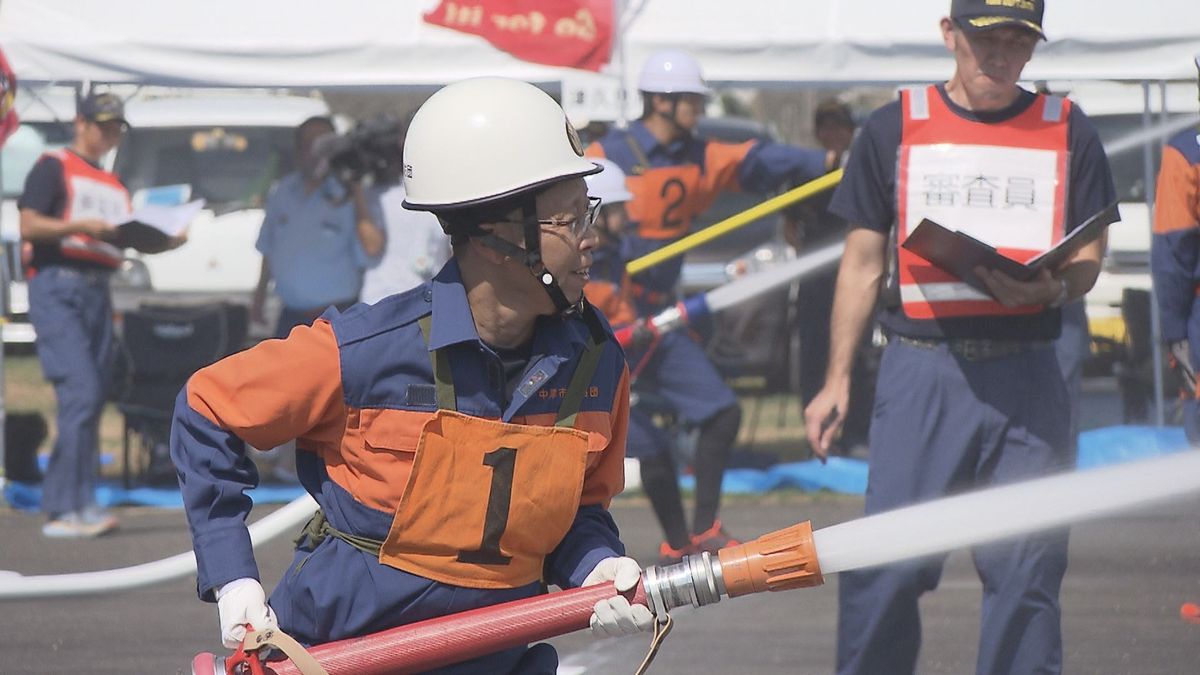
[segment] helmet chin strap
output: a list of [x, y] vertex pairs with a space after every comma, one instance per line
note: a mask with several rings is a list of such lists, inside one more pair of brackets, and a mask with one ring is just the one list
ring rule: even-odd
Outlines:
[[672, 124], [678, 132], [683, 132], [687, 131], [679, 122], [677, 118], [677, 108], [681, 97], [679, 93], [661, 94], [668, 98], [671, 102], [670, 114], [657, 113]]
[[520, 260], [539, 281], [543, 289], [554, 303], [557, 313], [561, 314], [580, 307], [580, 302], [572, 303], [567, 299], [554, 275], [543, 265], [540, 247], [540, 226], [537, 221], [536, 210], [532, 199], [528, 199], [522, 206], [522, 220], [525, 248], [520, 247], [492, 233], [486, 235], [480, 238], [483, 244], [503, 254]]

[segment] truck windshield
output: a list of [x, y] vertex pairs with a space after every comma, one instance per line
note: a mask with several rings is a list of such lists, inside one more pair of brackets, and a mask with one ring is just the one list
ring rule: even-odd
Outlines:
[[143, 188], [180, 184], [190, 184], [192, 198], [205, 198], [208, 207], [218, 213], [262, 206], [269, 188], [276, 179], [292, 167], [293, 130], [289, 127], [206, 127], [133, 128], [127, 134], [117, 152], [114, 169], [132, 193]]

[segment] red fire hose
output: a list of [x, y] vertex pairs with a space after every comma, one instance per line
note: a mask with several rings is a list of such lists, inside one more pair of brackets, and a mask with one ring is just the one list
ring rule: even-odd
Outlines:
[[[616, 595], [613, 583], [604, 583], [486, 607], [406, 625], [378, 633], [319, 645], [308, 650], [330, 675], [388, 675], [423, 671], [464, 661], [518, 645], [527, 644], [587, 628], [596, 601]], [[193, 662], [193, 673], [207, 675], [226, 672], [212, 654], [200, 654]], [[299, 675], [300, 671], [290, 662], [266, 664], [266, 672], [278, 675]], [[627, 595], [631, 603], [646, 604], [645, 592], [641, 583]]]
[[[369, 635], [319, 645], [307, 650], [329, 675], [385, 675], [419, 672], [456, 663], [587, 628], [595, 603], [617, 594], [612, 582], [542, 595], [414, 623]], [[805, 522], [771, 533], [747, 543], [722, 549], [716, 557], [706, 553], [686, 557], [680, 564], [647, 567], [641, 582], [625, 595], [631, 603], [646, 605], [661, 619], [672, 609], [686, 605], [701, 606], [718, 602], [722, 596], [735, 597], [750, 593], [808, 587], [823, 583], [813, 544], [811, 525]], [[226, 659], [205, 652], [194, 657], [192, 675], [227, 675]], [[264, 663], [263, 675], [301, 675], [301, 671], [291, 662]]]

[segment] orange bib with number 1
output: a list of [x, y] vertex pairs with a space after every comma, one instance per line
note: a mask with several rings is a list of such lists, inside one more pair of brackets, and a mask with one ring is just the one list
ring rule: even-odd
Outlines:
[[556, 547], [571, 527], [578, 508], [587, 464], [588, 433], [569, 427], [518, 425], [474, 417], [443, 409], [427, 422], [421, 434], [408, 483], [379, 557], [381, 563], [445, 583], [475, 588], [514, 588], [541, 579], [544, 558]]

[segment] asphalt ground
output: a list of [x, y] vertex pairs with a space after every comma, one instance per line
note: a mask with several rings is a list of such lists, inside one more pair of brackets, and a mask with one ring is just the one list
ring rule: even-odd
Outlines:
[[[1070, 566], [1063, 592], [1066, 673], [1151, 675], [1200, 673], [1200, 625], [1185, 624], [1178, 616], [1182, 601], [1200, 602], [1200, 497], [1076, 526], [1072, 533]], [[187, 673], [193, 654], [203, 651], [222, 653], [215, 606], [197, 601], [192, 578], [119, 594], [0, 603], [0, 673], [7, 675], [69, 673]], [[675, 612], [676, 625], [649, 672], [661, 674], [746, 673], [769, 675], [832, 673], [834, 668], [837, 576], [833, 575], [819, 588], [745, 596], [706, 607]], [[51, 541], [40, 536], [40, 517], [0, 508], [0, 568], [31, 575], [110, 569], [159, 559], [188, 549], [189, 540], [181, 511], [144, 508], [120, 508], [121, 530], [95, 541]], [[923, 600], [924, 634], [920, 673], [973, 673], [980, 588], [967, 552], [951, 554], [940, 588]], [[808, 519], [818, 528], [859, 517], [862, 498], [823, 494], [777, 493], [763, 496], [728, 498], [722, 514], [734, 534], [748, 538]], [[648, 638], [594, 640], [587, 631], [553, 639], [560, 652], [560, 674], [632, 673], [646, 652]], [[646, 501], [639, 497], [621, 497], [612, 507], [631, 555], [650, 562], [655, 555], [660, 534]], [[269, 588], [290, 560], [290, 543], [285, 536], [262, 547], [258, 558]], [[264, 506], [253, 517], [271, 511]]]

